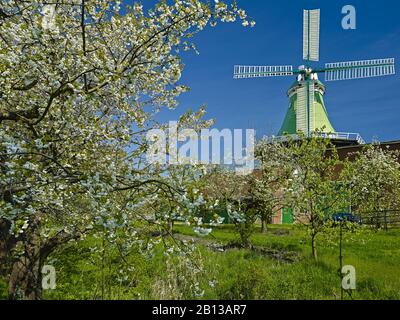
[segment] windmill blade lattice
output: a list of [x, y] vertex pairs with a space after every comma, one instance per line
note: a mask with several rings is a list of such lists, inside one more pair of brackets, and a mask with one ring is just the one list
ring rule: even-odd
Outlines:
[[234, 67], [234, 79], [256, 78], [265, 77], [285, 76], [289, 76], [293, 75], [293, 68], [291, 65], [283, 66], [242, 66], [238, 65]]
[[338, 140], [347, 140], [350, 142], [363, 143], [362, 138], [358, 134], [344, 133], [336, 132], [329, 119], [323, 97], [325, 94], [325, 86], [318, 80], [318, 73], [325, 73], [325, 80], [330, 81], [347, 80], [395, 75], [395, 59], [380, 59], [329, 63], [323, 68], [313, 68], [311, 62], [318, 62], [320, 57], [320, 9], [313, 10], [304, 10], [303, 15], [303, 58], [307, 63], [295, 69], [290, 65], [283, 66], [252, 66], [238, 65], [234, 67], [234, 79], [258, 78], [267, 77], [288, 76], [297, 75], [297, 81], [288, 89], [289, 107], [278, 135], [279, 137], [288, 134], [296, 136], [300, 130], [308, 136], [314, 132], [318, 132], [323, 128], [323, 134]]
[[303, 40], [303, 59], [309, 61], [319, 61], [319, 53], [320, 31], [320, 8], [315, 10], [304, 10], [304, 17]]
[[309, 83], [308, 85], [303, 86], [297, 90], [297, 95], [296, 118], [296, 124], [297, 130], [306, 133], [311, 131], [315, 129], [315, 110], [314, 103], [315, 87], [313, 83]]
[[386, 76], [395, 74], [395, 59], [390, 58], [388, 59], [377, 59], [373, 60], [353, 61], [346, 62], [328, 63], [325, 66], [325, 81], [332, 81], [347, 80], [367, 78], [376, 77]]

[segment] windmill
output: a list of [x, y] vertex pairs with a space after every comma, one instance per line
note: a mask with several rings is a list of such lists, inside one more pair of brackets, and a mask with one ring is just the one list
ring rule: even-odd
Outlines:
[[325, 64], [324, 68], [311, 69], [311, 62], [319, 62], [320, 14], [320, 9], [315, 10], [304, 10], [303, 47], [303, 58], [306, 62], [306, 66], [301, 66], [295, 70], [292, 65], [278, 66], [244, 66], [238, 65], [234, 67], [234, 79], [257, 78], [283, 76], [297, 76], [295, 83], [288, 89], [288, 95], [290, 102], [286, 117], [277, 136], [291, 135], [297, 138], [300, 131], [307, 137], [317, 133], [335, 141], [339, 144], [364, 143], [360, 135], [352, 133], [340, 133], [335, 131], [329, 119], [323, 98], [325, 91], [325, 86], [318, 79], [318, 74], [325, 73], [325, 81], [334, 81], [386, 76], [395, 74], [395, 62], [393, 58], [329, 63]]

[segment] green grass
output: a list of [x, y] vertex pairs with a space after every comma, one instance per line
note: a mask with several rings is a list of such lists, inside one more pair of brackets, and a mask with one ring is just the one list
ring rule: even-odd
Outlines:
[[[311, 254], [309, 239], [302, 228], [294, 226], [269, 226], [267, 235], [257, 232], [250, 238], [254, 245], [290, 251], [296, 251], [302, 258], [297, 262], [289, 264], [280, 262], [270, 258], [258, 256], [248, 250], [231, 250], [221, 253], [213, 253], [203, 247], [204, 252], [212, 263], [218, 265], [218, 275], [219, 287], [212, 291], [207, 298], [218, 298], [234, 299], [243, 297], [250, 299], [338, 299], [340, 295], [340, 279], [338, 275], [339, 263], [339, 249], [336, 242], [321, 236], [318, 243], [318, 262], [313, 261]], [[400, 299], [400, 229], [393, 229], [388, 232], [364, 230], [354, 234], [344, 234], [343, 261], [344, 265], [352, 265], [356, 268], [357, 288], [352, 295], [354, 299]], [[205, 238], [211, 241], [229, 242], [237, 239], [232, 226], [223, 226], [214, 230], [211, 236]], [[180, 225], [175, 227], [176, 232], [193, 236], [191, 229]], [[285, 235], [285, 231], [290, 233]]]
[[[197, 255], [195, 261], [203, 266], [203, 272], [195, 274], [175, 257], [168, 259], [160, 248], [156, 248], [153, 256], [146, 256], [134, 249], [124, 260], [111, 247], [105, 246], [104, 256], [101, 251], [92, 252], [91, 247], [101, 245], [101, 240], [90, 237], [73, 246], [69, 246], [53, 254], [48, 263], [53, 264], [57, 271], [57, 289], [44, 292], [44, 299], [157, 299], [161, 298], [182, 299], [196, 298], [192, 293], [193, 283], [198, 282], [204, 293], [199, 299], [340, 299], [340, 279], [338, 275], [339, 266], [337, 241], [321, 235], [318, 239], [318, 262], [312, 260], [309, 239], [304, 229], [298, 226], [268, 226], [267, 234], [261, 234], [258, 226], [250, 241], [259, 248], [272, 249], [276, 251], [294, 253], [297, 258], [295, 262], [289, 263], [249, 249], [228, 249], [221, 252], [209, 249], [209, 245], [217, 243], [228, 244], [239, 239], [231, 225], [216, 227], [209, 236], [199, 239], [190, 227], [178, 224], [173, 228], [179, 237], [192, 238], [196, 240], [201, 258]], [[363, 230], [354, 234], [345, 234], [343, 263], [355, 266], [357, 274], [357, 288], [352, 295], [352, 299], [400, 299], [400, 229], [393, 229], [387, 232]], [[0, 281], [0, 298], [6, 298], [6, 284]], [[127, 278], [121, 278], [121, 269]]]

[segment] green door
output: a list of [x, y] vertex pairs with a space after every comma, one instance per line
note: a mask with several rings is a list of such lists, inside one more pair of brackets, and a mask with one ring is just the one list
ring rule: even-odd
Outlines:
[[283, 208], [282, 211], [282, 224], [293, 224], [294, 220], [293, 213], [293, 209], [291, 208]]
[[224, 218], [223, 224], [230, 224], [231, 222], [231, 220], [227, 211], [225, 208], [220, 208], [215, 210], [217, 211], [211, 211], [207, 212], [204, 219], [205, 223], [209, 223], [214, 221], [215, 218], [214, 215], [216, 212], [220, 217]]

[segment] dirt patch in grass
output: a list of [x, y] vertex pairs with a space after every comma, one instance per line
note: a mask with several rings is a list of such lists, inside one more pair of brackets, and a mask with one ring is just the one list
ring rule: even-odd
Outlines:
[[286, 229], [272, 229], [268, 230], [268, 233], [278, 236], [286, 236], [290, 235], [290, 231]]
[[220, 246], [217, 248], [208, 246], [211, 250], [219, 249], [219, 251], [223, 251], [233, 249], [246, 249], [250, 251], [260, 255], [271, 259], [276, 260], [282, 263], [294, 263], [299, 261], [301, 257], [298, 252], [282, 249], [276, 249], [259, 246], [250, 245], [245, 247], [238, 243], [233, 242], [228, 244]]
[[[221, 243], [215, 240], [179, 234], [175, 234], [174, 237], [182, 241], [192, 241], [198, 244], [206, 246], [209, 249], [215, 252], [223, 252], [229, 250], [239, 249], [243, 249], [248, 250], [254, 253], [271, 259], [276, 260], [282, 263], [294, 263], [300, 261], [301, 257], [299, 252], [282, 249], [276, 249], [259, 246], [249, 245], [251, 246], [244, 246], [239, 243], [235, 242], [231, 242], [227, 244]], [[281, 229], [276, 231], [282, 231]]]

